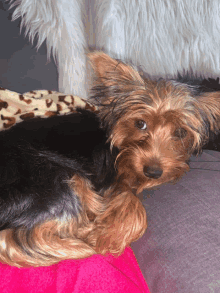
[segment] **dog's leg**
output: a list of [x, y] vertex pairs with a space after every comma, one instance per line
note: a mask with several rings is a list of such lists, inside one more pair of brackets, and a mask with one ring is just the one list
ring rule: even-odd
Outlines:
[[87, 96], [86, 85], [86, 80], [85, 76], [86, 72], [86, 61], [85, 52], [86, 46], [85, 32], [83, 20], [84, 1], [76, 0], [47, 0], [49, 1], [41, 0], [36, 1], [28, 0], [22, 0], [18, 1], [12, 1], [11, 7], [17, 6], [13, 14], [13, 21], [21, 16], [21, 27], [25, 27], [25, 34], [29, 36], [32, 43], [36, 35], [38, 37], [37, 44], [37, 48], [39, 48], [45, 40], [46, 41], [48, 54], [48, 58], [52, 54], [58, 67], [59, 79], [59, 91], [61, 92], [78, 95], [84, 98]]
[[114, 198], [109, 198], [109, 204], [104, 212], [97, 216], [95, 223], [97, 227], [95, 230], [97, 235], [96, 252], [103, 254], [110, 252], [116, 254], [121, 254], [126, 246], [130, 245], [130, 243], [139, 239], [144, 233], [147, 227], [147, 223], [146, 212], [144, 207], [140, 201], [132, 192], [126, 191], [122, 191], [119, 195], [110, 194]]

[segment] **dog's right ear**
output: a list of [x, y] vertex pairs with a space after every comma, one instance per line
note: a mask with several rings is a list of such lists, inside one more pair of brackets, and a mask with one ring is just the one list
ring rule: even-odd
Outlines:
[[207, 129], [208, 127], [210, 131], [215, 133], [219, 133], [220, 129], [220, 92], [210, 92], [199, 95], [197, 98], [198, 103], [198, 107], [200, 110], [205, 123], [207, 124]]
[[144, 81], [143, 80], [137, 71], [132, 67], [124, 63], [123, 62], [112, 58], [108, 55], [100, 51], [96, 51], [92, 53], [87, 54], [90, 61], [92, 67], [97, 78], [97, 82], [102, 84], [106, 86], [112, 86], [122, 84], [128, 84], [134, 82], [139, 83], [139, 85], [144, 85]]

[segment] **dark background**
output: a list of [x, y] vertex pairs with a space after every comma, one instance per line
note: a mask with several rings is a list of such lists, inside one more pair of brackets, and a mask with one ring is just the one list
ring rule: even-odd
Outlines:
[[31, 45], [27, 37], [24, 36], [24, 28], [20, 34], [20, 19], [12, 22], [11, 20], [14, 9], [9, 10], [10, 5], [0, 0], [0, 28], [1, 26], [0, 35], [0, 86], [16, 92], [22, 93], [27, 91], [40, 89], [57, 90], [58, 88], [58, 79], [56, 66], [53, 60], [47, 60], [47, 55], [45, 42], [38, 51], [35, 49], [36, 43]]

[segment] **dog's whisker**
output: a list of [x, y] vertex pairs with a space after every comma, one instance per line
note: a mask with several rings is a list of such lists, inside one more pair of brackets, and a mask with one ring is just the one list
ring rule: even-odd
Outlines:
[[205, 171], [209, 171], [220, 172], [220, 170], [216, 170], [207, 168], [200, 168], [190, 167], [190, 169], [201, 170]]
[[207, 162], [212, 163], [220, 162], [220, 161], [192, 161], [190, 162], [194, 164], [195, 163], [209, 163]]

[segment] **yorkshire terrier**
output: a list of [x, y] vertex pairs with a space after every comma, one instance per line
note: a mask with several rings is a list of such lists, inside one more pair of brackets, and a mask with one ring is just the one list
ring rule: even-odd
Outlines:
[[145, 209], [134, 192], [117, 179], [117, 173], [115, 169], [115, 163], [118, 152], [117, 148], [110, 148], [106, 131], [102, 126], [98, 114], [90, 109], [77, 108], [75, 112], [67, 115], [44, 118], [37, 117], [20, 122], [9, 129], [0, 132], [0, 254], [0, 261], [16, 266], [46, 266], [65, 259], [73, 259], [84, 258], [94, 254], [110, 252], [116, 254], [122, 253], [124, 248], [143, 234], [147, 225]]
[[0, 174], [1, 193], [0, 198], [0, 261], [17, 266], [31, 266], [49, 265], [64, 259], [87, 257], [95, 253], [109, 253], [119, 254], [133, 241], [141, 237], [147, 226], [145, 209], [136, 195], [146, 189], [179, 179], [189, 168], [189, 158], [195, 151], [199, 151], [208, 141], [210, 132], [217, 133], [219, 129], [220, 101], [218, 92], [203, 92], [200, 87], [178, 81], [154, 80], [147, 79], [132, 67], [112, 58], [101, 52], [89, 53], [89, 58], [96, 76], [95, 83], [90, 101], [97, 105], [99, 109], [97, 113], [81, 109], [72, 114], [47, 118], [35, 118], [20, 123], [5, 131], [0, 132], [1, 165]]
[[94, 86], [92, 99], [100, 110], [99, 114], [104, 127], [107, 133], [111, 147], [118, 148], [119, 153], [116, 159], [117, 175], [124, 184], [139, 193], [144, 189], [148, 189], [169, 182], [174, 182], [189, 170], [189, 157], [202, 149], [209, 141], [210, 133], [217, 134], [220, 128], [220, 93], [212, 89], [210, 85], [195, 79], [193, 83], [188, 82], [193, 78], [179, 76], [177, 80], [163, 80], [155, 81], [145, 77], [132, 67], [112, 58], [105, 54], [98, 52], [90, 55], [95, 72], [98, 77]]

